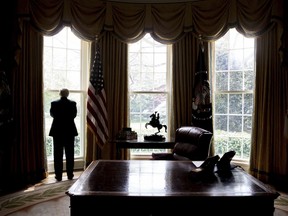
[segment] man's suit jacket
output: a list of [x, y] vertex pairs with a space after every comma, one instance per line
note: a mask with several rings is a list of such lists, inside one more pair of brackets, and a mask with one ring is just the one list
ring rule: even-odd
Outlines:
[[61, 97], [61, 99], [51, 102], [50, 114], [53, 119], [52, 125], [49, 134], [49, 136], [77, 136], [78, 134], [76, 126], [74, 120], [77, 114], [77, 111], [76, 102], [70, 100], [65, 97]]

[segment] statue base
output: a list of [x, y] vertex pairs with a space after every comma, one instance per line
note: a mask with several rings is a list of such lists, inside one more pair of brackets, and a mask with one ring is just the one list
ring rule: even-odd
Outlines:
[[152, 134], [154, 135], [144, 135], [144, 140], [149, 141], [164, 141], [166, 138], [162, 135]]

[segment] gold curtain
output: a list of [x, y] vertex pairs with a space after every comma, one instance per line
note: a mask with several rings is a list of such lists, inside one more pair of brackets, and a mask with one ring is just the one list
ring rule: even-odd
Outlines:
[[[21, 20], [19, 23], [19, 28], [18, 43], [19, 49], [17, 53], [17, 69], [13, 75], [13, 96], [14, 118], [16, 130], [15, 143], [12, 147], [12, 151], [10, 160], [10, 173], [5, 173], [5, 178], [9, 178], [9, 183], [14, 184], [27, 184], [39, 181], [46, 177], [46, 159], [44, 143], [43, 101], [43, 95], [42, 88], [43, 84], [42, 67], [42, 55], [43, 39], [41, 35], [31, 27], [29, 21], [25, 20]], [[11, 178], [6, 177], [11, 174]]]
[[112, 142], [118, 132], [124, 127], [128, 126], [127, 120], [128, 112], [128, 71], [128, 45], [122, 42], [117, 39], [109, 32], [105, 32], [101, 41], [100, 37], [100, 46], [102, 46], [103, 66], [104, 74], [106, 82], [107, 105], [109, 117], [109, 123], [110, 145], [107, 145], [104, 147], [102, 156], [106, 159], [116, 159], [116, 149], [113, 142]]
[[198, 54], [199, 42], [190, 32], [184, 38], [173, 44], [173, 64], [172, 77], [174, 113], [174, 128], [171, 130], [174, 131], [181, 126], [191, 125], [192, 119], [192, 104], [194, 80], [194, 74], [196, 69], [197, 61]]
[[284, 185], [285, 179], [287, 185], [288, 175], [288, 142], [284, 138], [284, 122], [285, 110], [287, 107], [287, 95], [288, 89], [287, 70], [286, 72], [280, 67], [281, 63], [281, 57], [278, 49], [280, 45], [279, 36], [280, 35], [276, 24], [273, 29], [257, 39], [256, 42], [256, 76], [254, 106], [254, 119], [253, 124], [250, 168], [252, 173], [258, 178], [266, 182], [271, 182]]

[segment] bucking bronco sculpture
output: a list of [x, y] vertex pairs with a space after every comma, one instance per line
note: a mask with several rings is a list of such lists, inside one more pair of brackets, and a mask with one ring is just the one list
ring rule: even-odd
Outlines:
[[165, 125], [160, 124], [159, 118], [160, 118], [159, 112], [158, 114], [156, 110], [155, 113], [151, 114], [150, 117], [151, 118], [150, 122], [145, 124], [145, 126], [146, 130], [148, 125], [149, 125], [153, 127], [158, 129], [158, 132], [155, 133], [155, 135], [159, 133], [160, 133], [160, 131], [163, 127], [165, 128], [165, 132], [167, 132], [167, 126]]

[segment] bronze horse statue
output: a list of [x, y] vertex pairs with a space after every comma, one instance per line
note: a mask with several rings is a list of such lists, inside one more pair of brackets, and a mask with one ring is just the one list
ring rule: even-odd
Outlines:
[[160, 133], [160, 131], [163, 127], [165, 128], [165, 132], [167, 132], [167, 126], [165, 125], [160, 124], [159, 117], [160, 119], [159, 112], [158, 115], [156, 110], [155, 113], [151, 114], [150, 117], [151, 118], [150, 122], [145, 124], [145, 126], [146, 130], [148, 125], [149, 125], [153, 127], [158, 129], [158, 132], [154, 133], [156, 134]]

